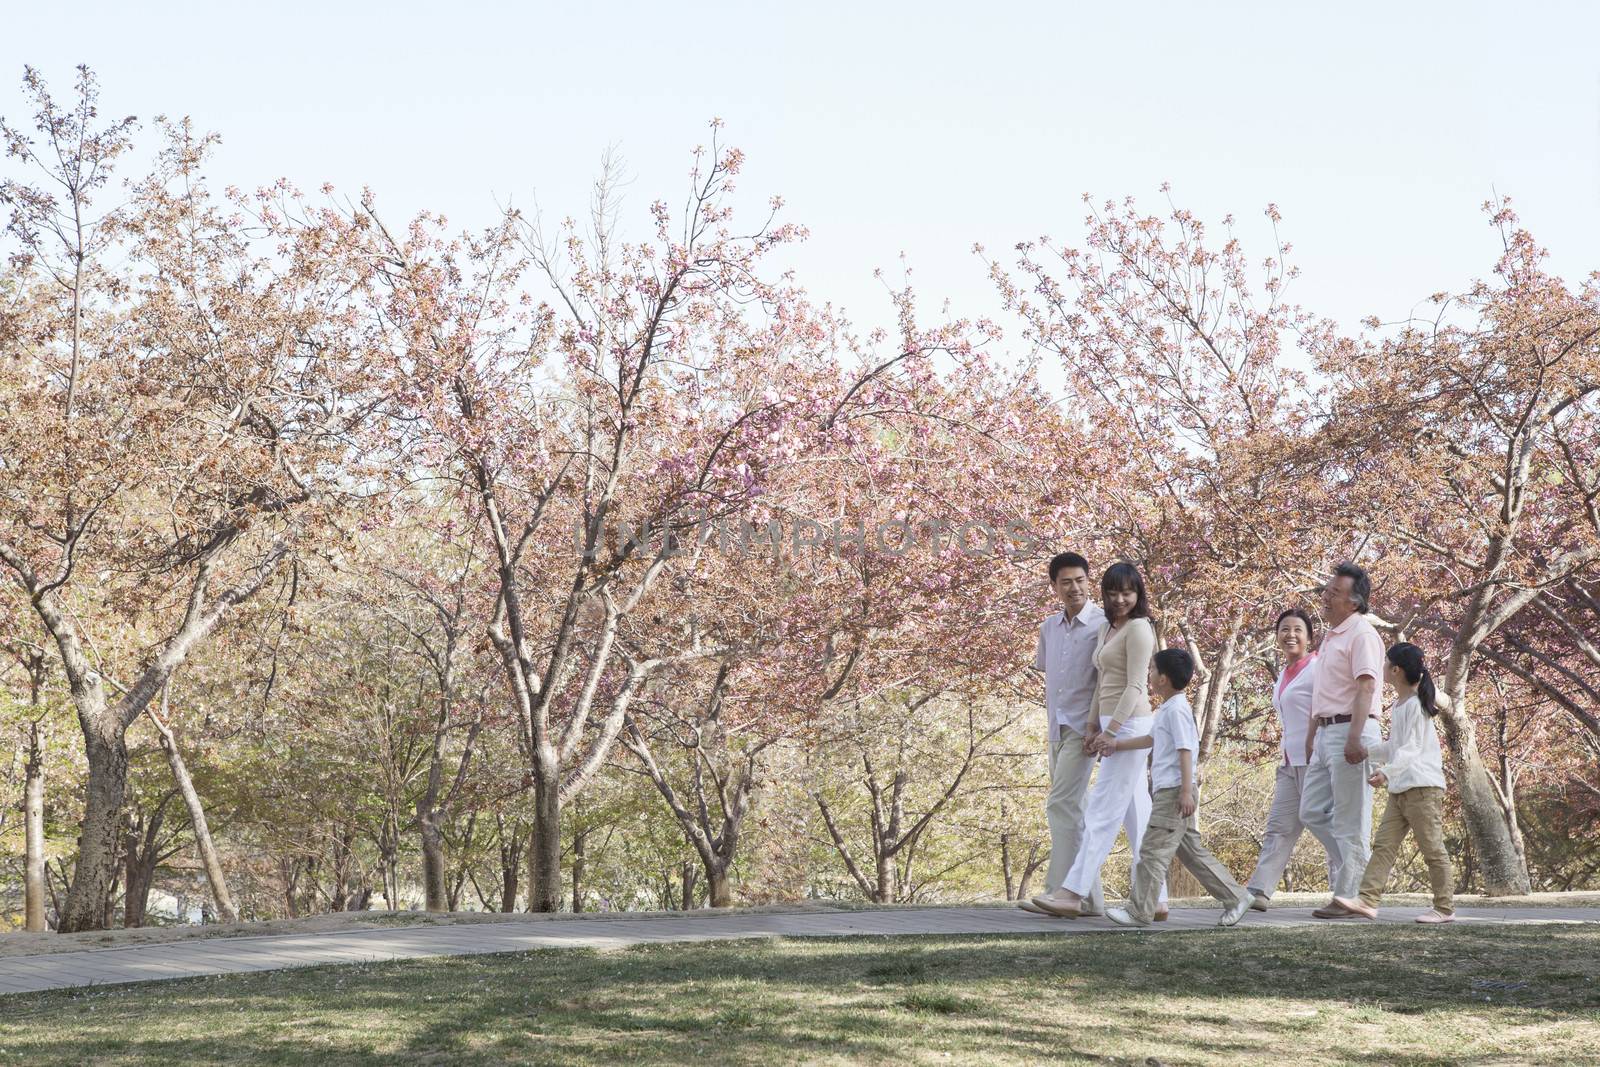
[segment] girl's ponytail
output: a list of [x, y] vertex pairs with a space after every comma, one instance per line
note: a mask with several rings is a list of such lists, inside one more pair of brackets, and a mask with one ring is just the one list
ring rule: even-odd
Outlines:
[[1402, 642], [1389, 648], [1387, 654], [1388, 661], [1402, 670], [1408, 683], [1416, 685], [1418, 701], [1426, 714], [1431, 717], [1437, 716], [1436, 687], [1425, 665], [1422, 650], [1414, 644]]
[[1426, 714], [1431, 717], [1437, 716], [1438, 708], [1436, 704], [1436, 688], [1429, 672], [1424, 668], [1417, 686], [1417, 694], [1420, 705]]

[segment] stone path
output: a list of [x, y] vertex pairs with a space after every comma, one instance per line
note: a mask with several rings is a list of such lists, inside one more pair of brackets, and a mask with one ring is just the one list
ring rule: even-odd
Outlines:
[[[1140, 937], [1144, 932], [1121, 929], [1103, 918], [1068, 920], [1046, 918], [1007, 908], [888, 908], [879, 910], [784, 913], [727, 913], [697, 916], [599, 917], [543, 920], [246, 937], [224, 937], [28, 956], [0, 957], [0, 995], [52, 989], [334, 964], [348, 964], [423, 957], [501, 953], [560, 947], [611, 948], [658, 942], [691, 942], [758, 937], [810, 937], [974, 934], [1113, 933]], [[1462, 908], [1458, 912], [1460, 924], [1600, 923], [1600, 907], [1580, 908]], [[1281, 926], [1316, 923], [1307, 909], [1281, 908], [1247, 915], [1242, 927]], [[1174, 909], [1171, 921], [1150, 928], [1151, 932], [1212, 928], [1219, 911], [1211, 909]], [[1420, 908], [1397, 907], [1381, 915], [1380, 922], [1409, 923]]]

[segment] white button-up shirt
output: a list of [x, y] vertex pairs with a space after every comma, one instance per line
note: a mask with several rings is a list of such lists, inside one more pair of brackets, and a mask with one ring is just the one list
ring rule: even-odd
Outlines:
[[1050, 741], [1060, 741], [1064, 729], [1080, 735], [1085, 732], [1093, 706], [1098, 677], [1093, 662], [1094, 652], [1105, 616], [1099, 605], [1090, 600], [1076, 617], [1068, 620], [1064, 610], [1051, 615], [1041, 624], [1034, 667], [1044, 672], [1047, 718]]

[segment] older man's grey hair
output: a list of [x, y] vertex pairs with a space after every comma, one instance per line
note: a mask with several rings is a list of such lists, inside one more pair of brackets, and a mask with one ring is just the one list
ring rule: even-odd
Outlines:
[[1370, 611], [1371, 581], [1368, 571], [1353, 562], [1345, 562], [1338, 565], [1333, 572], [1335, 577], [1346, 577], [1351, 579], [1349, 594], [1358, 613], [1365, 614]]

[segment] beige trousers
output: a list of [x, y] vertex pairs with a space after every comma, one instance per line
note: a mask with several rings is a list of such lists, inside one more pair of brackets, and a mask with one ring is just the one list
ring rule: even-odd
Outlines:
[[[1051, 848], [1044, 889], [1048, 893], [1060, 888], [1077, 855], [1083, 839], [1086, 795], [1097, 757], [1083, 752], [1083, 736], [1063, 728], [1061, 741], [1050, 742], [1050, 789], [1046, 803], [1047, 822], [1051, 840]], [[1104, 912], [1104, 896], [1098, 875], [1089, 894], [1084, 894], [1093, 911]]]
[[[1300, 818], [1300, 800], [1308, 767], [1289, 765], [1280, 760], [1276, 770], [1273, 796], [1257, 866], [1246, 884], [1249, 891], [1268, 898], [1276, 891], [1305, 827]], [[1326, 851], [1330, 885], [1336, 865], [1334, 857], [1338, 846], [1335, 839], [1318, 837]], [[1320, 829], [1320, 833], [1327, 834], [1327, 829]]]
[[1407, 832], [1413, 833], [1428, 868], [1434, 909], [1442, 914], [1453, 912], [1453, 869], [1444, 843], [1442, 819], [1444, 789], [1437, 787], [1417, 787], [1398, 793], [1391, 793], [1375, 837], [1373, 849], [1360, 885], [1360, 899], [1370, 907], [1378, 906]]
[[1148, 922], [1152, 920], [1158, 899], [1172, 860], [1177, 858], [1213, 897], [1231, 906], [1245, 893], [1224, 866], [1210, 853], [1201, 840], [1194, 815], [1185, 819], [1179, 812], [1179, 787], [1159, 789], [1154, 793], [1151, 817], [1141, 845], [1139, 862], [1134, 874], [1133, 889], [1127, 910], [1136, 919]]

